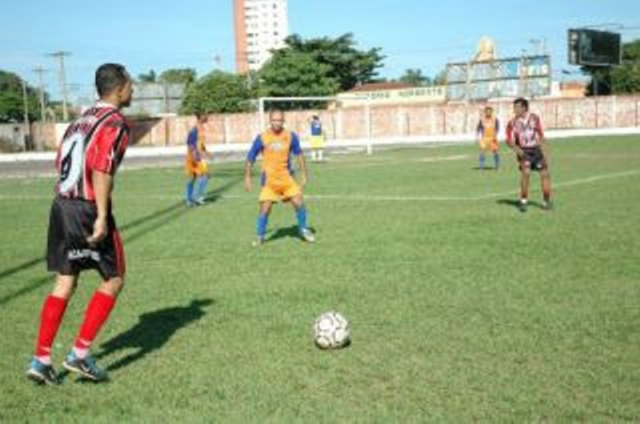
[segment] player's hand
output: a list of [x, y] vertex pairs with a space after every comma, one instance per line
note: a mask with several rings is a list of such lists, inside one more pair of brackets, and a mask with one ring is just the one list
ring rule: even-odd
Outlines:
[[307, 185], [308, 181], [307, 176], [303, 174], [302, 174], [300, 178], [300, 184], [301, 188], [303, 188]]
[[108, 233], [108, 228], [106, 218], [98, 217], [94, 223], [93, 230], [93, 234], [87, 237], [87, 242], [91, 245], [95, 245], [102, 241], [106, 237]]
[[250, 177], [245, 177], [244, 186], [246, 191], [251, 191], [252, 187], [252, 182]]

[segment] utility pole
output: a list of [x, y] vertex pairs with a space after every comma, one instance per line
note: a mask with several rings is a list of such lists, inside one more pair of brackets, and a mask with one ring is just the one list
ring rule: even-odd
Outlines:
[[68, 96], [66, 82], [65, 74], [64, 61], [65, 56], [69, 56], [71, 54], [69, 52], [59, 51], [58, 52], [50, 53], [49, 56], [56, 58], [59, 62], [59, 79], [60, 87], [63, 98], [63, 119], [65, 122], [68, 121], [68, 112], [67, 108]]
[[22, 88], [23, 92], [24, 110], [25, 140], [25, 150], [29, 149], [31, 134], [29, 115], [28, 100], [28, 94], [26, 82], [21, 77]]
[[33, 69], [34, 73], [38, 74], [39, 83], [41, 115], [41, 120], [43, 124], [45, 121], [45, 106], [44, 89], [43, 74], [48, 71], [40, 66]]

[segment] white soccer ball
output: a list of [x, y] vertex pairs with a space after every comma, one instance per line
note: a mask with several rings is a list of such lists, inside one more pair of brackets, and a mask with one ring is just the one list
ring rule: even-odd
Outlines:
[[344, 316], [337, 312], [332, 311], [324, 313], [317, 318], [313, 326], [313, 333], [315, 344], [322, 349], [334, 349], [344, 347], [350, 343], [350, 326], [348, 321]]

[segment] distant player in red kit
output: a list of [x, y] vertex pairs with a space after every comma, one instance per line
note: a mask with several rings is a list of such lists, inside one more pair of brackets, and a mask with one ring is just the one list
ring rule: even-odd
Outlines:
[[520, 184], [521, 188], [519, 206], [521, 212], [527, 212], [530, 173], [537, 170], [540, 174], [543, 196], [543, 209], [549, 210], [553, 208], [551, 197], [551, 181], [548, 166], [548, 154], [541, 121], [538, 115], [529, 112], [529, 102], [523, 98], [519, 98], [514, 101], [514, 110], [515, 116], [509, 123], [507, 127], [507, 144], [516, 152], [521, 174]]
[[26, 376], [38, 383], [60, 384], [51, 360], [51, 349], [68, 303], [74, 292], [81, 272], [88, 269], [96, 269], [103, 279], [89, 303], [73, 347], [63, 362], [63, 367], [95, 382], [107, 379], [106, 371], [97, 366], [89, 351], [91, 344], [107, 319], [124, 284], [125, 260], [122, 244], [112, 213], [111, 193], [115, 174], [128, 146], [129, 128], [119, 109], [129, 105], [133, 91], [131, 78], [123, 65], [105, 64], [96, 69], [95, 82], [100, 100], [69, 126], [59, 147], [56, 163], [58, 178], [55, 197], [50, 214], [47, 257], [48, 269], [57, 273], [53, 291], [44, 300], [35, 352]]

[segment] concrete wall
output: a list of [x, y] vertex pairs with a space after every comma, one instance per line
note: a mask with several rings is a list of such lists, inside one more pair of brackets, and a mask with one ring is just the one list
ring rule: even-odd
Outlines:
[[[474, 131], [484, 104], [449, 103], [445, 104], [425, 104], [372, 106], [367, 110], [366, 106], [317, 111], [291, 111], [286, 114], [287, 126], [300, 134], [305, 139], [308, 135], [308, 119], [313, 114], [318, 114], [322, 120], [327, 140], [333, 140], [378, 138], [468, 134]], [[546, 129], [640, 128], [640, 95], [571, 99], [538, 99], [531, 102], [531, 110], [540, 114]], [[180, 116], [132, 121], [132, 145], [149, 146], [171, 146], [184, 144], [189, 129], [195, 124], [195, 118]], [[207, 143], [214, 144], [247, 143], [251, 141], [260, 128], [261, 117], [256, 113], [211, 115], [206, 128]], [[37, 146], [52, 149], [56, 148], [61, 128], [56, 129], [54, 124], [36, 125], [31, 128]], [[508, 100], [490, 101], [504, 125], [512, 113], [512, 102]], [[262, 118], [266, 124], [266, 116]]]

